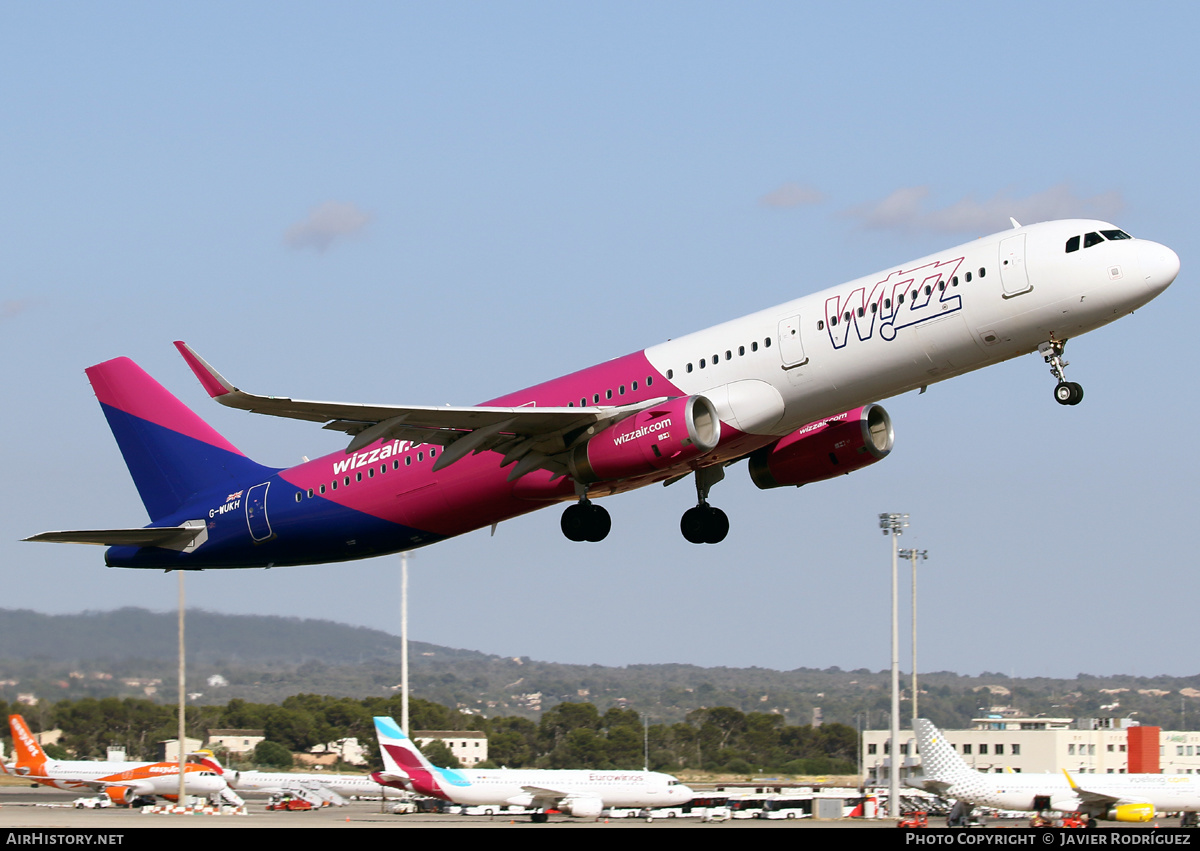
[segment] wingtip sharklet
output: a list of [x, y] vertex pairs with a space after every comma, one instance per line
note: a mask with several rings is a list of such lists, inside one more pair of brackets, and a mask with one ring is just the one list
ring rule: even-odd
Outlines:
[[175, 346], [209, 395], [215, 399], [234, 392], [238, 390], [183, 341], [174, 341]]

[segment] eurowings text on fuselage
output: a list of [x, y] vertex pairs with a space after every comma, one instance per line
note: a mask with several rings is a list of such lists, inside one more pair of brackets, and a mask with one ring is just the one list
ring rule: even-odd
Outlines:
[[347, 560], [417, 548], [563, 501], [573, 502], [562, 515], [563, 533], [573, 540], [600, 541], [611, 527], [608, 513], [592, 499], [694, 474], [698, 504], [682, 516], [681, 531], [693, 543], [717, 543], [728, 531], [728, 518], [707, 499], [729, 463], [748, 457], [751, 477], [760, 488], [811, 483], [852, 471], [887, 456], [893, 441], [890, 417], [873, 402], [1034, 351], [1043, 354], [1057, 380], [1053, 395], [1062, 404], [1078, 404], [1083, 388], [1064, 377], [1063, 346], [1069, 338], [1094, 330], [1144, 305], [1171, 284], [1179, 270], [1179, 258], [1166, 246], [1132, 237], [1105, 221], [1064, 220], [1019, 227], [916, 260], [471, 407], [412, 407], [315, 402], [246, 393], [236, 388], [182, 342], [176, 345], [211, 396], [226, 406], [317, 422], [354, 436], [347, 449], [284, 470], [260, 466], [249, 459], [129, 360], [119, 357], [86, 370], [153, 522], [145, 529], [87, 530], [43, 533], [28, 540], [104, 544], [109, 566], [179, 569], [279, 566]]

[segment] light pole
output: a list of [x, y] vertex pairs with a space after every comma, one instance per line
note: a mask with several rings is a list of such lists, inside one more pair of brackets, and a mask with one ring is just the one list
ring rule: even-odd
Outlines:
[[401, 608], [402, 670], [401, 674], [402, 684], [402, 711], [401, 728], [406, 736], [412, 736], [409, 727], [409, 696], [408, 641], [408, 551], [400, 553], [401, 563]]
[[905, 549], [900, 549], [898, 553], [899, 557], [909, 559], [912, 567], [912, 594], [911, 607], [912, 629], [912, 689], [911, 693], [912, 707], [912, 717], [914, 725], [918, 717], [917, 655], [917, 571], [916, 567], [918, 558], [924, 560], [928, 558], [927, 550]]
[[899, 783], [899, 661], [898, 638], [898, 541], [903, 529], [908, 526], [908, 514], [879, 514], [880, 529], [885, 536], [892, 534], [891, 604], [892, 610], [891, 675], [890, 761], [888, 810], [890, 817], [900, 818]]

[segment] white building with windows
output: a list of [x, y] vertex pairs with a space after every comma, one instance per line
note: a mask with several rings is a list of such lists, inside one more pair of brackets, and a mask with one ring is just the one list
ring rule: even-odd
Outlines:
[[478, 731], [417, 731], [411, 736], [421, 750], [430, 742], [436, 740], [441, 741], [458, 760], [462, 767], [470, 768], [488, 759], [488, 746], [486, 734]]

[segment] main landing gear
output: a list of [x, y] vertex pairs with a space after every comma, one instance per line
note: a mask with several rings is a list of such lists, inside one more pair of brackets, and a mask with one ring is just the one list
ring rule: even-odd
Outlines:
[[698, 501], [698, 505], [685, 512], [680, 523], [681, 532], [687, 541], [696, 544], [715, 544], [724, 540], [729, 530], [729, 521], [727, 515], [720, 509], [709, 505], [707, 499], [710, 488], [724, 478], [724, 468], [720, 465], [696, 469], [695, 476]]
[[1054, 391], [1054, 398], [1061, 405], [1077, 405], [1082, 401], [1084, 394], [1083, 387], [1079, 383], [1065, 381], [1065, 367], [1070, 364], [1062, 357], [1065, 347], [1066, 341], [1051, 340], [1038, 345], [1038, 351], [1050, 367], [1052, 373], [1058, 381]]
[[594, 504], [586, 497], [586, 488], [579, 502], [568, 507], [562, 514], [560, 523], [563, 533], [569, 540], [577, 542], [600, 542], [607, 536], [611, 528], [611, 517], [605, 508]]

